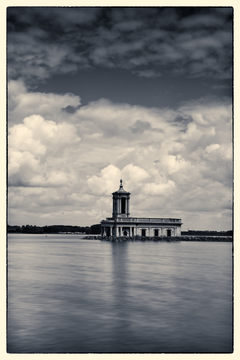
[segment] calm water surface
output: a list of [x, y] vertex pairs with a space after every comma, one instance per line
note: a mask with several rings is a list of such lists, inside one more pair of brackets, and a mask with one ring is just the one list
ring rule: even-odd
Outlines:
[[8, 249], [8, 351], [15, 353], [55, 353], [60, 352], [83, 353], [109, 352], [113, 353], [194, 352], [232, 352], [232, 244], [223, 242], [144, 242], [112, 243], [90, 240], [83, 240], [77, 235], [37, 235], [13, 234], [9, 236]]

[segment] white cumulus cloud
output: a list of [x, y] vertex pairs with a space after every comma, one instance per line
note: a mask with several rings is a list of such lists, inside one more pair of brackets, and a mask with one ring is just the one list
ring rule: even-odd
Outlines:
[[81, 103], [80, 97], [72, 94], [66, 94], [62, 95], [51, 93], [46, 93], [29, 91], [21, 80], [11, 80], [8, 85], [8, 118], [10, 123], [17, 123], [21, 122], [24, 118], [36, 113], [39, 114], [45, 118], [53, 120], [57, 122], [65, 119], [69, 116], [70, 118], [72, 114], [68, 114], [64, 109], [71, 105], [74, 108], [78, 107]]
[[[231, 225], [232, 165], [231, 104], [225, 103], [206, 103], [202, 100], [188, 103], [178, 109], [148, 108], [126, 104], [117, 104], [103, 99], [78, 107], [79, 97], [70, 94], [64, 95], [33, 93], [27, 90], [22, 82], [11, 82], [10, 94], [9, 151], [8, 157], [9, 173], [9, 196], [10, 218], [23, 222], [23, 216], [27, 216], [34, 222], [64, 223], [87, 224], [96, 223], [106, 216], [111, 216], [111, 193], [119, 188], [119, 179], [123, 179], [124, 188], [132, 194], [131, 203], [131, 214], [135, 216], [175, 216], [183, 218], [185, 227], [197, 227], [198, 223], [197, 213], [201, 210], [201, 225], [209, 224], [209, 217], [216, 220], [220, 228], [222, 223]], [[77, 107], [74, 112], [69, 113], [62, 109], [67, 106]], [[38, 193], [30, 191], [34, 187], [40, 189]], [[39, 96], [39, 106], [36, 104]]]
[[11, 185], [30, 186], [55, 186], [66, 184], [69, 180], [71, 174], [63, 172], [67, 169], [59, 170], [57, 167], [53, 169], [54, 159], [51, 161], [51, 154], [64, 152], [65, 148], [69, 149], [74, 143], [79, 143], [80, 140], [73, 125], [65, 123], [58, 124], [53, 121], [47, 120], [38, 115], [34, 115], [25, 118], [21, 124], [13, 125], [9, 130], [9, 179]]

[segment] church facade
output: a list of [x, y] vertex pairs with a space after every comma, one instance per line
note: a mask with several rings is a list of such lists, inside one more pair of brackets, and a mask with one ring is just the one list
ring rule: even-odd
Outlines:
[[105, 237], [133, 237], [137, 236], [144, 237], [172, 237], [181, 236], [181, 227], [182, 223], [181, 219], [171, 218], [160, 218], [130, 217], [130, 192], [125, 191], [123, 187], [122, 180], [120, 180], [120, 185], [119, 190], [112, 193], [113, 204], [112, 213], [112, 217], [101, 221], [101, 235]]

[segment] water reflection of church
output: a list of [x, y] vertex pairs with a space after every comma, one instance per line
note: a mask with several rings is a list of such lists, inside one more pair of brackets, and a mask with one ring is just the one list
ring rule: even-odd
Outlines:
[[137, 236], [146, 237], [181, 236], [181, 226], [182, 224], [181, 219], [171, 218], [142, 218], [130, 217], [129, 207], [130, 197], [130, 193], [124, 190], [122, 183], [122, 180], [120, 180], [120, 186], [118, 191], [112, 193], [113, 197], [113, 206], [112, 217], [101, 221], [101, 230], [102, 236], [110, 236], [119, 237], [123, 236], [128, 237], [133, 237]]

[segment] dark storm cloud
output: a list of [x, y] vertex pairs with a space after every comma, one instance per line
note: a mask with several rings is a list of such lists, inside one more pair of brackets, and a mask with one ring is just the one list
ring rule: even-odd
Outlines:
[[45, 8], [32, 7], [28, 8], [8, 8], [8, 61], [10, 78], [19, 78], [30, 79], [34, 77], [44, 79], [55, 73], [73, 73], [84, 68], [89, 68], [93, 67], [127, 69], [140, 76], [147, 77], [158, 77], [162, 74], [182, 74], [193, 77], [231, 78], [232, 22], [232, 8], [226, 8], [119, 8]]
[[147, 121], [145, 121], [137, 120], [130, 128], [133, 133], [142, 133], [147, 130], [150, 130], [151, 128], [151, 124]]
[[186, 130], [189, 123], [193, 122], [193, 118], [191, 116], [183, 115], [178, 115], [174, 118], [173, 123], [177, 126], [184, 127], [184, 131]]
[[73, 114], [81, 107], [79, 106], [76, 107], [72, 106], [69, 105], [61, 109], [64, 111], [65, 111], [70, 114]]

